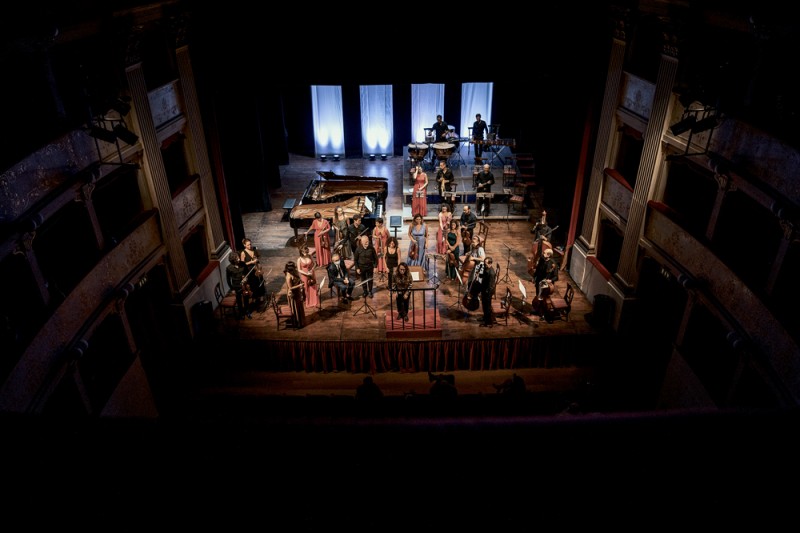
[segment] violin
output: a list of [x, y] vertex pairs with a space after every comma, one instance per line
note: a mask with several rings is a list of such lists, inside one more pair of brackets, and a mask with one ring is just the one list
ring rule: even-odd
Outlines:
[[418, 246], [416, 240], [412, 240], [409, 247], [409, 251], [408, 255], [411, 260], [417, 260], [418, 256]]
[[452, 252], [448, 252], [448, 262], [451, 267], [455, 267], [457, 264], [457, 260], [455, 254], [451, 251]]
[[243, 296], [248, 298], [252, 296], [253, 293], [248, 282], [244, 281], [242, 285], [242, 292]]

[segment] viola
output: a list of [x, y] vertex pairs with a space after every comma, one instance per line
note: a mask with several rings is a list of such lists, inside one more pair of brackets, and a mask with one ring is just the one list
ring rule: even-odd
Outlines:
[[455, 267], [457, 264], [457, 260], [455, 254], [451, 251], [452, 252], [448, 252], [448, 262], [450, 266]]
[[251, 297], [253, 293], [248, 282], [244, 281], [242, 287], [242, 293], [244, 297]]
[[416, 240], [412, 240], [409, 247], [409, 251], [408, 255], [411, 260], [417, 260], [418, 256], [418, 246]]

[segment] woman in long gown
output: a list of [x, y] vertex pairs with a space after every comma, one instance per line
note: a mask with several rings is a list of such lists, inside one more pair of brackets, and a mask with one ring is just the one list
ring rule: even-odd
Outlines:
[[384, 254], [385, 265], [388, 270], [388, 286], [391, 290], [393, 286], [393, 276], [399, 263], [399, 245], [397, 239], [393, 236], [388, 238]]
[[336, 229], [335, 234], [336, 243], [332, 243], [332, 246], [343, 242], [338, 251], [342, 259], [352, 259], [352, 250], [349, 244], [348, 222], [343, 207], [337, 206], [335, 209], [333, 220], [333, 227]]
[[447, 250], [445, 253], [446, 274], [447, 280], [452, 281], [456, 279], [458, 268], [458, 259], [460, 247], [460, 233], [458, 229], [458, 220], [450, 220], [449, 227], [446, 237]]
[[304, 284], [305, 298], [305, 307], [317, 307], [319, 304], [319, 289], [314, 272], [315, 264], [314, 259], [311, 257], [309, 249], [306, 245], [302, 245], [300, 249], [300, 255], [297, 261], [297, 269]]
[[378, 260], [376, 271], [386, 273], [387, 269], [385, 258], [387, 243], [390, 236], [388, 228], [386, 228], [383, 217], [376, 218], [376, 224], [372, 233], [373, 247], [376, 249]]
[[329, 238], [329, 233], [331, 226], [327, 219], [323, 218], [320, 212], [314, 212], [314, 220], [305, 234], [307, 236], [310, 231], [314, 229], [314, 242], [316, 253], [316, 261], [318, 266], [325, 267], [330, 263], [331, 257]]
[[[425, 253], [427, 245], [428, 231], [421, 214], [416, 214], [411, 225], [409, 227], [408, 234], [410, 241], [408, 254], [406, 262], [410, 266], [419, 266], [424, 265]], [[412, 249], [416, 251], [413, 258], [412, 257]]]
[[412, 190], [412, 199], [411, 210], [414, 215], [419, 214], [423, 216], [427, 216], [427, 193], [428, 179], [427, 174], [423, 172], [422, 167], [418, 165], [416, 168], [416, 173], [414, 177], [414, 182]]
[[304, 285], [300, 274], [294, 261], [290, 261], [286, 263], [284, 271], [287, 291], [287, 299], [292, 315], [292, 325], [298, 329], [305, 327], [305, 314], [303, 301], [304, 297]]
[[446, 239], [446, 234], [449, 228], [450, 222], [452, 219], [452, 215], [447, 204], [442, 204], [438, 217], [439, 225], [437, 232], [437, 253], [441, 255], [445, 255], [448, 249]]

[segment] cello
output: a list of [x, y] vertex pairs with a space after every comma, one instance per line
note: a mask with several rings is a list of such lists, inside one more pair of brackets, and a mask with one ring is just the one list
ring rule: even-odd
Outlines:
[[470, 258], [464, 261], [464, 264], [474, 264], [470, 271], [475, 270], [472, 275], [472, 279], [470, 282], [462, 300], [463, 307], [470, 311], [475, 311], [479, 309], [480, 305], [480, 301], [478, 297], [478, 293], [480, 289], [481, 283], [478, 278], [482, 276], [483, 270], [483, 262], [475, 268], [474, 261]]

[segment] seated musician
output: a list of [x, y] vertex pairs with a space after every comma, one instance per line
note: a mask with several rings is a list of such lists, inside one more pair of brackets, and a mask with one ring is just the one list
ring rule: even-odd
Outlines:
[[[495, 181], [494, 177], [490, 169], [490, 164], [484, 164], [482, 172], [479, 173], [476, 179], [476, 193], [491, 193], [491, 188]], [[477, 198], [476, 205], [476, 212], [484, 216], [489, 214], [490, 210], [491, 198]]]
[[476, 119], [473, 124], [472, 133], [472, 137], [474, 142], [476, 159], [482, 157], [483, 145], [482, 141], [488, 129], [487, 123], [481, 119], [481, 114], [476, 114]]
[[332, 256], [332, 260], [327, 267], [327, 271], [329, 283], [338, 288], [341, 296], [341, 301], [345, 303], [352, 301], [352, 294], [355, 287], [355, 279], [348, 275], [348, 271], [344, 259], [335, 251]]
[[477, 223], [477, 218], [468, 205], [465, 205], [460, 219], [460, 223], [462, 230], [462, 240], [464, 247], [464, 254], [467, 255], [469, 244], [472, 240], [474, 229]]
[[454, 198], [444, 199], [443, 192], [453, 192], [455, 185], [455, 178], [452, 170], [448, 168], [445, 161], [441, 160], [439, 163], [439, 168], [437, 172], [436, 178], [438, 185], [439, 194], [442, 199], [442, 203], [446, 203], [449, 207], [451, 213], [454, 212]]
[[553, 246], [548, 246], [552, 236], [553, 230], [549, 225], [547, 221], [547, 211], [543, 210], [541, 216], [531, 230], [534, 235], [534, 238], [532, 246], [532, 253], [535, 261], [539, 258], [544, 248], [551, 247]]
[[469, 246], [469, 250], [464, 255], [460, 257], [461, 262], [463, 263], [468, 260], [480, 263], [484, 261], [486, 257], [485, 250], [481, 243], [479, 235], [474, 235], [471, 240]]
[[551, 249], [546, 249], [541, 255], [536, 265], [533, 276], [534, 280], [535, 295], [532, 301], [532, 310], [531, 314], [538, 314], [543, 317], [546, 310], [546, 305], [545, 298], [551, 296], [555, 282], [558, 281], [558, 265], [552, 258], [553, 253]]

